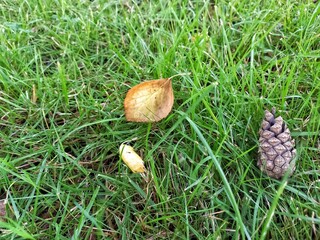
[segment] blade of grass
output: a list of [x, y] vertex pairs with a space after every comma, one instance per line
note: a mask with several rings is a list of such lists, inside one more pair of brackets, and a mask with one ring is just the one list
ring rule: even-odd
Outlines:
[[219, 162], [215, 156], [214, 155], [208, 143], [201, 132], [197, 126], [190, 118], [186, 116], [185, 118], [189, 123], [196, 133], [203, 144], [206, 148], [221, 178], [223, 182], [225, 187], [226, 193], [233, 208], [235, 212], [237, 220], [237, 230], [241, 229], [240, 230], [242, 238], [243, 239], [245, 239], [245, 235], [248, 239], [251, 239], [249, 234], [242, 220], [241, 214], [235, 198], [229, 183], [221, 167]]
[[273, 200], [270, 208], [268, 212], [267, 211], [267, 216], [263, 225], [260, 239], [263, 240], [265, 239], [270, 227], [273, 217], [275, 213], [276, 208], [280, 198], [288, 182], [287, 183], [287, 179], [284, 179], [279, 187], [275, 196]]

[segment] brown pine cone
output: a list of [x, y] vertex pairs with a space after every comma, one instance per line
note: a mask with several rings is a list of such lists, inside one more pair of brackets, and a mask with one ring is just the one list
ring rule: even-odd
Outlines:
[[293, 161], [296, 155], [296, 151], [294, 147], [295, 143], [291, 136], [290, 131], [281, 116], [275, 118], [275, 109], [274, 107], [270, 113], [267, 109], [265, 112], [265, 116], [262, 122], [261, 128], [259, 131], [260, 138], [259, 139], [259, 156], [258, 165], [261, 170], [269, 176], [277, 179], [282, 178], [287, 171], [290, 171], [289, 175], [292, 175], [295, 169], [294, 161]]

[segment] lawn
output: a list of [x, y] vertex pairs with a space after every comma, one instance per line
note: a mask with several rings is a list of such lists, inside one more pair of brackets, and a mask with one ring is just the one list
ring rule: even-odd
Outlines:
[[[95, 0], [68, 1], [64, 0], [1, 0], [0, 8], [0, 239], [211, 239], [320, 239], [320, 231], [320, 5], [319, 1], [304, 0], [280, 1], [238, 1], [199, 1], [175, 0], [171, 1]], [[295, 140], [297, 152], [296, 171], [291, 177], [277, 180], [264, 175], [257, 166], [259, 137], [258, 133], [265, 110], [273, 107], [284, 118]], [[123, 102], [128, 89], [146, 80], [166, 78], [177, 74], [172, 80], [175, 99], [173, 109], [165, 119], [155, 123], [138, 123], [126, 121]], [[119, 145], [127, 141], [144, 160], [147, 171], [145, 175], [132, 172], [119, 157]]]

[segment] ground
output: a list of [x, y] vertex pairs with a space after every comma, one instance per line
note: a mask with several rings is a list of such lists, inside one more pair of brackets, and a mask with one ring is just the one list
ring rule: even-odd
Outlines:
[[[320, 3], [316, 1], [237, 1], [177, 1], [128, 1], [2, 0], [0, 4], [0, 197], [0, 239], [231, 239], [316, 239], [320, 237], [320, 197], [319, 193], [320, 113]], [[259, 129], [265, 110], [273, 108], [283, 117], [292, 133], [297, 149], [296, 171], [289, 179], [275, 180], [262, 173], [257, 166]], [[175, 99], [173, 108], [168, 117], [156, 123], [142, 123], [126, 122], [123, 103], [127, 90], [143, 81], [168, 77], [179, 74], [172, 80]], [[145, 162], [147, 173], [143, 176], [130, 170], [119, 157], [119, 145], [128, 140]]]

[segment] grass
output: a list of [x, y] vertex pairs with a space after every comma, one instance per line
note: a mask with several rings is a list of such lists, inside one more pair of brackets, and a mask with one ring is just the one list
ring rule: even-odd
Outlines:
[[[7, 209], [0, 222], [1, 239], [251, 239], [316, 239], [320, 237], [319, 155], [320, 151], [320, 42], [320, 3], [316, 1], [143, 1], [68, 1], [2, 0], [0, 7], [0, 198]], [[270, 179], [257, 168], [258, 130], [265, 110], [275, 106], [286, 121], [297, 144], [298, 158], [294, 175], [281, 181]], [[123, 100], [128, 89], [144, 80], [172, 76], [176, 74], [185, 74], [173, 79], [175, 98], [174, 108], [170, 115], [159, 123], [145, 124], [127, 122], [124, 117]], [[137, 138], [130, 143], [144, 159], [148, 170], [148, 182], [128, 169], [119, 158], [118, 149], [121, 143]]]

